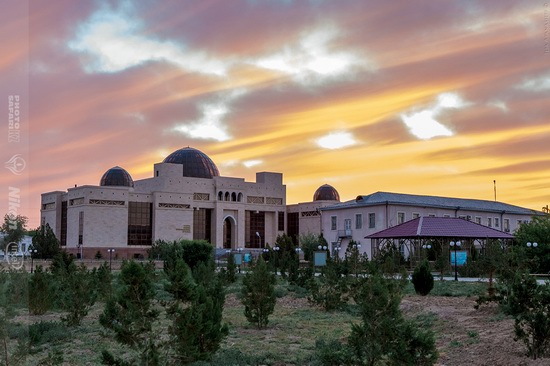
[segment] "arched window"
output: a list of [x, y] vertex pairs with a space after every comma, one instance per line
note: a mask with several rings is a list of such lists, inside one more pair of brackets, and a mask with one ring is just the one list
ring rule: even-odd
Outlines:
[[230, 196], [229, 192], [226, 192], [225, 195], [225, 201], [229, 201], [230, 200]]
[[238, 202], [242, 202], [243, 197], [242, 193], [239, 193], [237, 199]]
[[218, 200], [221, 201], [223, 200], [223, 193], [221, 190], [218, 194]]
[[234, 191], [231, 195], [231, 199], [234, 203], [236, 201], [237, 197], [236, 198], [236, 194]]

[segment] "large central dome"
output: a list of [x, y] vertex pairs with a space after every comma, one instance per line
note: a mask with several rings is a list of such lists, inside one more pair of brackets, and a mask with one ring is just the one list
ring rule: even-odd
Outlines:
[[212, 178], [219, 175], [218, 169], [212, 160], [204, 153], [196, 149], [190, 147], [186, 147], [175, 151], [165, 158], [162, 163], [183, 164], [183, 176], [187, 177], [206, 178]]

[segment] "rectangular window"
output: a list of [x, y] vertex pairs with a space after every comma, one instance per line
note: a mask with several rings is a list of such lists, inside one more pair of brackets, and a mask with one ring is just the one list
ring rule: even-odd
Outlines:
[[356, 229], [362, 229], [362, 214], [356, 214], [355, 217], [355, 223]]
[[492, 227], [492, 218], [488, 218], [488, 227]]
[[[443, 217], [446, 218], [450, 218], [450, 215], [448, 214], [444, 214]], [[459, 217], [464, 219], [466, 217]]]
[[152, 245], [152, 203], [148, 202], [128, 202], [128, 245]]
[[430, 214], [429, 213], [428, 217], [436, 217], [436, 214], [432, 214], [434, 213]]
[[283, 231], [285, 230], [285, 226], [284, 213], [285, 212], [282, 211], [278, 212], [278, 231]]
[[369, 228], [375, 228], [375, 213], [369, 213]]
[[344, 229], [347, 230], [351, 230], [351, 219], [345, 219], [344, 222]]
[[78, 245], [82, 245], [83, 243], [83, 227], [84, 213], [85, 212], [81, 211], [79, 213], [79, 220]]
[[[265, 243], [261, 241], [261, 238], [265, 238], [265, 212], [261, 211], [246, 211], [245, 236], [245, 247], [250, 248], [259, 248]], [[258, 232], [259, 236], [256, 234]]]
[[510, 232], [510, 221], [509, 219], [505, 219], [503, 220], [504, 230], [506, 232]]
[[67, 242], [67, 201], [62, 201], [61, 223], [60, 241], [60, 245], [62, 246], [66, 246]]
[[212, 209], [199, 208], [193, 211], [193, 240], [205, 240], [211, 243], [211, 225]]
[[299, 214], [298, 212], [294, 212], [292, 213], [288, 213], [287, 218], [287, 233], [292, 239], [294, 244], [298, 244], [299, 228]]
[[499, 218], [494, 218], [495, 227], [498, 228], [500, 227], [500, 222]]
[[397, 224], [401, 224], [405, 222], [405, 213], [403, 212], [398, 212], [397, 215]]
[[337, 217], [335, 216], [331, 216], [331, 230], [337, 230]]
[[412, 216], [413, 219], [419, 218], [420, 216], [420, 214], [418, 213], [413, 213]]

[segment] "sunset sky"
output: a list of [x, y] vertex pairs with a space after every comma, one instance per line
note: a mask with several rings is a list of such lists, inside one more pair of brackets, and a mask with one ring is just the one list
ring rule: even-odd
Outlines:
[[20, 96], [20, 140], [0, 144], [4, 163], [17, 154], [26, 164], [18, 175], [5, 168], [0, 176], [2, 213], [8, 212], [9, 187], [20, 189], [20, 213], [30, 218], [30, 228], [39, 224], [40, 193], [87, 184], [97, 185], [104, 171], [119, 164], [136, 180], [152, 176], [153, 163], [161, 162], [170, 152], [189, 145], [209, 155], [224, 176], [242, 177], [253, 182], [257, 171], [282, 172], [287, 189], [287, 203], [310, 201], [315, 190], [324, 183], [334, 185], [343, 200], [380, 191], [494, 200], [493, 179], [497, 183], [497, 200], [538, 210], [550, 203], [550, 81], [549, 6], [543, 1], [515, 1], [260, 0], [140, 1], [2, 0], [0, 69], [1, 113], [6, 136], [9, 128], [9, 95]]

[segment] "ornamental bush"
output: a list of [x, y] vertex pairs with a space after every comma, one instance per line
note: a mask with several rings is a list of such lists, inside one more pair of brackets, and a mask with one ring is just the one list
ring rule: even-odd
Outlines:
[[405, 319], [399, 307], [401, 300], [404, 282], [385, 278], [379, 274], [375, 273], [361, 280], [360, 286], [354, 299], [359, 306], [362, 322], [358, 324], [353, 324], [348, 340], [348, 346], [352, 355], [352, 365], [434, 365], [438, 358], [434, 333], [429, 329], [424, 329], [415, 321]]
[[416, 267], [414, 271], [412, 276], [412, 280], [416, 293], [420, 295], [424, 296], [428, 295], [433, 288], [434, 284], [434, 279], [431, 273], [431, 269], [429, 264], [427, 260], [424, 260], [420, 265]]
[[274, 274], [270, 272], [261, 255], [253, 269], [243, 277], [242, 298], [242, 302], [245, 307], [245, 315], [248, 321], [257, 325], [258, 328], [266, 327], [268, 323], [268, 317], [273, 313], [276, 302], [275, 289], [276, 278]]

